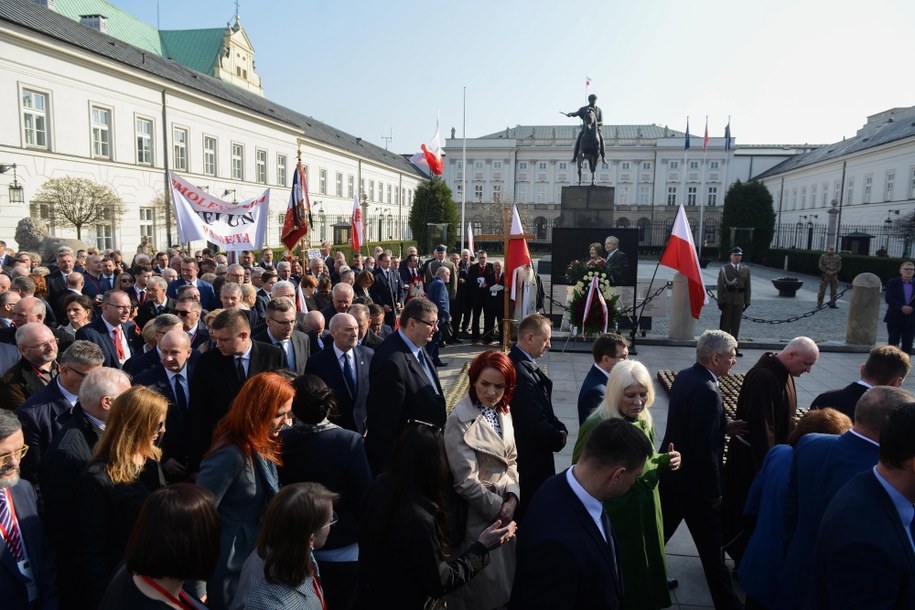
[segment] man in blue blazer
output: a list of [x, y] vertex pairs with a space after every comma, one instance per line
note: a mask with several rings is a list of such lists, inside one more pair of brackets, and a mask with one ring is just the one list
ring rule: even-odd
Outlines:
[[[87, 340], [93, 342], [101, 348], [105, 357], [104, 366], [120, 369], [133, 354], [142, 350], [142, 337], [138, 332], [136, 325], [129, 319], [131, 305], [128, 293], [118, 290], [111, 290], [104, 294], [101, 308], [103, 314], [76, 331], [76, 340]], [[116, 334], [120, 344], [120, 349], [114, 344]]]
[[[338, 314], [331, 320], [330, 333], [334, 344], [309, 358], [304, 373], [319, 376], [333, 390], [337, 401], [338, 413], [332, 422], [342, 427], [363, 434], [365, 430], [366, 416], [366, 403], [369, 392], [369, 373], [374, 353], [372, 349], [358, 345], [358, 324], [351, 314]], [[352, 376], [349, 383], [343, 373], [346, 367], [343, 363], [343, 358], [349, 359], [348, 366]]]
[[425, 348], [433, 336], [437, 327], [437, 307], [426, 298], [416, 297], [407, 302], [401, 314], [399, 329], [385, 340], [376, 351], [370, 367], [369, 394], [366, 401], [367, 421], [366, 452], [374, 475], [382, 474], [392, 456], [397, 439], [409, 420], [419, 420], [443, 428], [446, 420], [445, 399], [435, 368]]
[[170, 283], [167, 290], [167, 296], [177, 300], [179, 298], [178, 291], [179, 287], [185, 285], [192, 285], [196, 287], [200, 294], [200, 302], [203, 309], [210, 311], [218, 307], [219, 305], [212, 285], [207, 282], [198, 279], [199, 268], [197, 261], [193, 258], [184, 258], [181, 264], [181, 278]]
[[606, 386], [611, 370], [616, 363], [628, 358], [628, 340], [615, 333], [608, 333], [597, 338], [592, 346], [592, 352], [594, 364], [590, 369], [583, 382], [578, 398], [578, 407], [579, 425], [583, 423], [596, 407], [602, 403], [605, 396]]
[[[25, 448], [24, 438], [19, 421], [12, 412], [0, 408], [0, 522], [4, 523], [4, 533], [0, 541], [0, 588], [3, 610], [57, 610], [59, 603], [57, 592], [57, 573], [53, 555], [50, 549], [37, 508], [37, 496], [30, 483], [19, 478], [20, 459]], [[15, 546], [8, 541], [11, 531], [18, 535]]]
[[622, 607], [624, 596], [618, 544], [602, 502], [626, 493], [643, 470], [646, 459], [652, 454], [652, 447], [644, 433], [621, 419], [608, 419], [595, 427], [577, 464], [544, 482], [530, 503], [523, 527], [518, 530], [517, 564], [509, 607], [513, 610], [553, 610], [558, 608], [581, 610], [614, 610]]
[[879, 464], [858, 475], [838, 491], [826, 510], [816, 540], [813, 562], [813, 608], [915, 608], [915, 545], [912, 532], [913, 508], [915, 501], [915, 404], [911, 403], [892, 414], [880, 435]]
[[814, 568], [813, 551], [817, 534], [825, 509], [841, 487], [857, 474], [868, 471], [876, 465], [879, 459], [881, 431], [894, 412], [915, 400], [915, 395], [898, 388], [878, 386], [867, 391], [858, 402], [854, 427], [843, 435], [807, 434], [795, 446], [784, 504], [786, 539], [790, 540], [779, 579], [784, 591], [791, 592], [798, 608], [802, 608], [812, 584], [809, 576]]
[[861, 378], [842, 389], [829, 391], [822, 393], [815, 398], [811, 405], [811, 409], [816, 409], [830, 407], [836, 409], [845, 414], [854, 421], [856, 404], [866, 390], [874, 386], [884, 386], [901, 387], [911, 368], [911, 363], [908, 355], [897, 347], [890, 345], [874, 347], [869, 354], [867, 361], [861, 367]]
[[436, 366], [444, 366], [439, 357], [439, 351], [450, 326], [450, 301], [448, 293], [448, 284], [450, 280], [451, 271], [448, 267], [442, 266], [436, 270], [434, 277], [427, 288], [427, 296], [430, 301], [435, 304], [438, 310], [438, 328], [428, 347], [429, 354]]
[[915, 274], [915, 263], [906, 260], [900, 267], [900, 277], [891, 279], [886, 283], [885, 300], [888, 306], [884, 319], [887, 326], [888, 336], [889, 345], [901, 346], [902, 350], [908, 354], [912, 354], [913, 342], [915, 335], [915, 286], [912, 279]]
[[698, 339], [696, 351], [696, 362], [692, 367], [679, 371], [671, 388], [666, 432], [660, 446], [666, 450], [671, 445], [690, 458], [677, 472], [665, 472], [660, 475], [659, 488], [664, 524], [665, 541], [671, 538], [683, 520], [687, 523], [701, 560], [708, 587], [716, 608], [721, 609], [742, 607], [733, 590], [730, 575], [721, 556], [722, 536], [720, 505], [723, 489], [723, 455], [725, 434], [734, 434], [745, 430], [745, 422], [726, 422], [723, 400], [718, 385], [719, 378], [727, 374], [736, 361], [737, 340], [722, 330], [707, 330]]

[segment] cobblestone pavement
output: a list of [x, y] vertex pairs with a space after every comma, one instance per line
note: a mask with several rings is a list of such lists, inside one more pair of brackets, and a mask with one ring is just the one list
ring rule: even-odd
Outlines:
[[[751, 306], [744, 314], [751, 317], [768, 320], [778, 320], [790, 318], [816, 309], [816, 300], [820, 277], [798, 274], [751, 264], [752, 297]], [[831, 343], [844, 344], [848, 321], [848, 310], [851, 293], [850, 289], [838, 302], [838, 309], [824, 309], [809, 317], [782, 324], [767, 324], [742, 320], [739, 340], [743, 342], [761, 342], [765, 343], [784, 342], [796, 336], [807, 336], [819, 343]], [[770, 280], [787, 275], [794, 276], [804, 282], [794, 298], [780, 297]], [[717, 328], [719, 323], [719, 311], [714, 301], [704, 307], [696, 326], [696, 335], [701, 334], [703, 329]], [[653, 339], [663, 339], [668, 336], [669, 319], [666, 315], [652, 317], [652, 328], [646, 337]], [[704, 283], [709, 287], [715, 286], [720, 265], [710, 264], [708, 268], [702, 270]], [[886, 327], [882, 320], [887, 306], [882, 300], [878, 326], [877, 343], [885, 343], [887, 339]], [[655, 269], [654, 262], [639, 262], [639, 279], [647, 283]], [[672, 280], [675, 272], [665, 267], [658, 267], [654, 286], [658, 288], [659, 282]], [[555, 301], [553, 313], [560, 313], [559, 304], [565, 301], [565, 286], [556, 286], [553, 297]], [[544, 278], [545, 290], [549, 296], [549, 278]], [[851, 284], [839, 283], [839, 293]], [[669, 303], [665, 310], [669, 312]]]

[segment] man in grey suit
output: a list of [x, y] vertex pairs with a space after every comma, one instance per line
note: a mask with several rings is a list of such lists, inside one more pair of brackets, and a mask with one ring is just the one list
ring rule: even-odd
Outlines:
[[296, 312], [294, 304], [285, 298], [281, 298], [268, 301], [266, 306], [265, 315], [266, 326], [254, 334], [253, 338], [258, 341], [272, 344], [282, 349], [286, 358], [287, 368], [299, 375], [304, 373], [310, 355], [309, 338], [304, 332], [295, 329], [296, 321]]

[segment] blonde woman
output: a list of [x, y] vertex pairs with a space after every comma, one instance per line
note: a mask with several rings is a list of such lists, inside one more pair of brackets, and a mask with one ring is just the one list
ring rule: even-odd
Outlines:
[[104, 433], [93, 449], [91, 460], [77, 481], [75, 495], [75, 506], [79, 527], [74, 533], [78, 539], [76, 569], [81, 569], [85, 607], [97, 607], [115, 570], [123, 559], [126, 545], [144, 501], [154, 491], [165, 484], [159, 464], [161, 452], [157, 444], [165, 430], [165, 419], [168, 407], [167, 398], [143, 386], [134, 386], [114, 399], [106, 420]]
[[[626, 596], [623, 609], [655, 609], [669, 607], [671, 603], [668, 589], [662, 513], [658, 491], [658, 471], [662, 469], [678, 470], [682, 458], [671, 443], [666, 453], [655, 452], [646, 463], [643, 473], [627, 493], [603, 504], [617, 535]], [[605, 419], [618, 418], [629, 422], [641, 429], [655, 447], [655, 431], [649, 408], [654, 402], [655, 394], [652, 379], [646, 367], [638, 361], [626, 360], [616, 364], [611, 372], [604, 401], [582, 425], [573, 453], [573, 463], [577, 462], [594, 427]]]

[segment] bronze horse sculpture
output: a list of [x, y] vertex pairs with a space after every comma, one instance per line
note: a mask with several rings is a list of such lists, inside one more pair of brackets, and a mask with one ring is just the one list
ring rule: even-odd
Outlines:
[[595, 112], [589, 109], [584, 115], [583, 119], [582, 132], [577, 158], [578, 177], [579, 179], [578, 184], [581, 185], [582, 177], [582, 166], [585, 159], [587, 159], [591, 173], [591, 185], [594, 185], [597, 162], [600, 153], [600, 149], [597, 120]]

